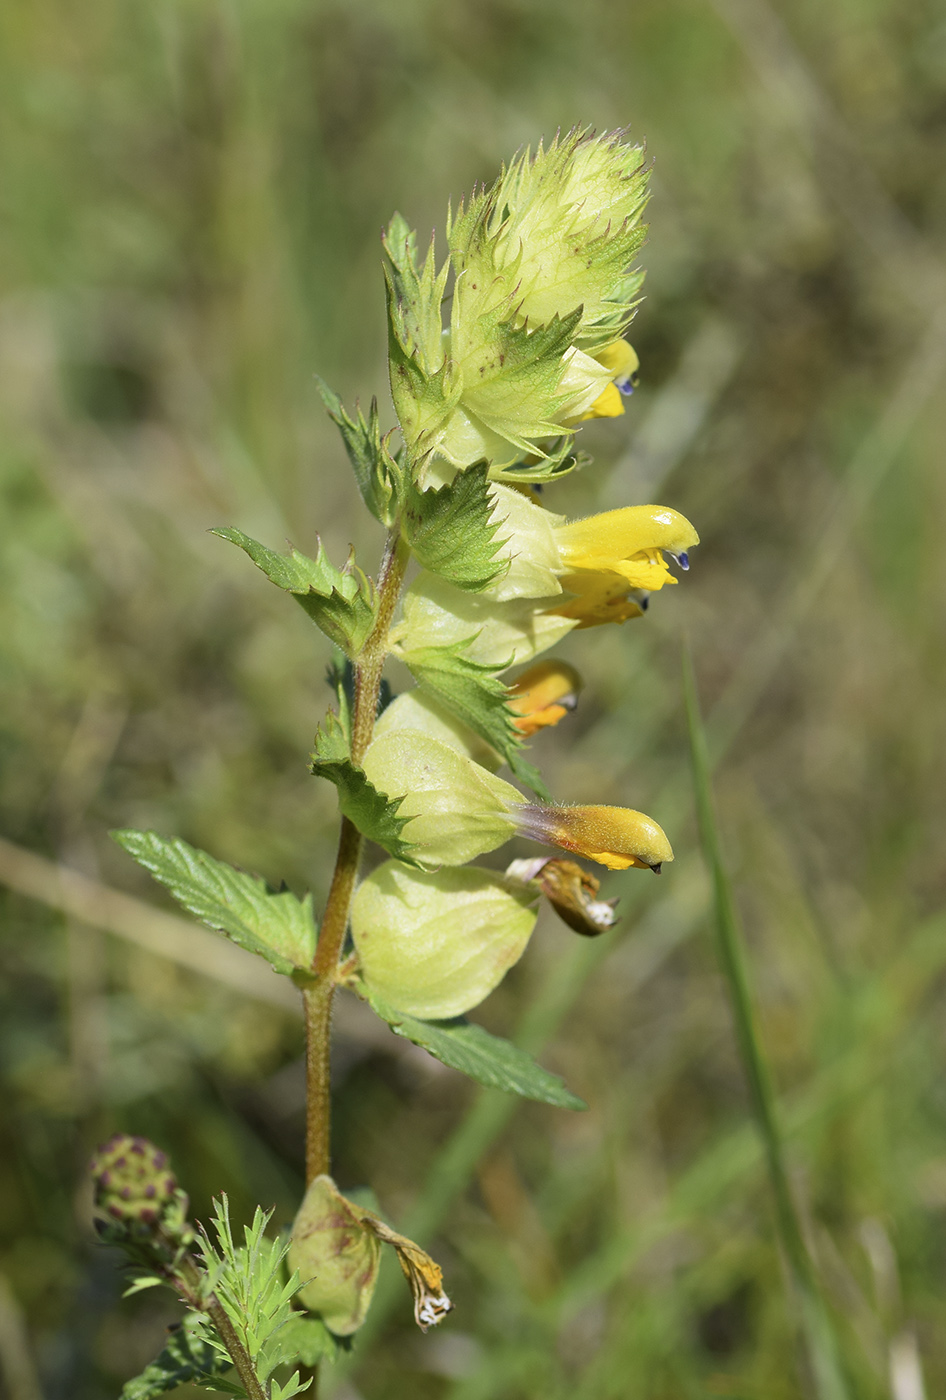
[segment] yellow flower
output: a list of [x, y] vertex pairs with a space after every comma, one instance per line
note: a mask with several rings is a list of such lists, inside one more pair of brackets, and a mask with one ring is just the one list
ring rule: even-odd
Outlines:
[[408, 651], [419, 646], [467, 641], [471, 660], [498, 666], [524, 663], [561, 640], [568, 630], [637, 618], [646, 609], [648, 594], [674, 581], [662, 554], [668, 553], [684, 571], [689, 567], [688, 551], [698, 543], [698, 535], [686, 518], [667, 507], [652, 505], [627, 507], [567, 523], [563, 517], [544, 509], [534, 497], [498, 484], [491, 487], [501, 544], [496, 556], [509, 562], [499, 582], [471, 595], [424, 570], [405, 595], [404, 620], [391, 634], [391, 642]]
[[515, 725], [521, 734], [529, 736], [544, 728], [555, 725], [577, 706], [577, 698], [582, 686], [581, 678], [573, 667], [558, 660], [551, 660], [535, 665], [519, 676], [510, 688], [509, 705], [516, 715]]
[[631, 867], [649, 868], [659, 873], [662, 864], [673, 860], [672, 848], [662, 828], [646, 815], [629, 809], [605, 806], [562, 807], [550, 805], [529, 804], [519, 808], [517, 814], [519, 834], [542, 843], [554, 845], [602, 864], [610, 869], [621, 870]]
[[612, 510], [555, 528], [554, 532], [565, 575], [581, 571], [619, 575], [631, 588], [652, 591], [675, 581], [662, 555], [669, 553], [685, 571], [689, 566], [688, 551], [699, 543], [699, 538], [689, 520], [670, 508], [653, 505], [641, 505]]
[[612, 380], [604, 389], [585, 412], [570, 422], [574, 424], [598, 417], [618, 417], [625, 413], [622, 397], [633, 392], [635, 376], [639, 366], [639, 359], [633, 347], [624, 339], [612, 343], [596, 353], [593, 358], [612, 374]]
[[579, 572], [561, 577], [561, 582], [566, 592], [573, 596], [553, 608], [554, 615], [576, 620], [578, 629], [610, 623], [620, 623], [641, 616], [648, 606], [649, 593], [644, 590], [629, 590], [627, 583], [621, 576], [608, 573]]

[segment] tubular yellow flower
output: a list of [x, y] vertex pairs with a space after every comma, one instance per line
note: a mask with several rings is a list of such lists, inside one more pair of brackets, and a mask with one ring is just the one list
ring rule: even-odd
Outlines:
[[509, 705], [517, 715], [516, 728], [525, 736], [530, 736], [543, 728], [553, 726], [576, 708], [582, 682], [578, 672], [568, 664], [556, 659], [539, 663], [520, 675], [510, 688]]
[[554, 845], [602, 864], [610, 869], [621, 870], [631, 867], [648, 868], [660, 873], [661, 864], [674, 860], [672, 849], [663, 829], [646, 815], [629, 809], [605, 806], [560, 807], [548, 805], [531, 804], [518, 807], [517, 814], [519, 834], [542, 843]]
[[618, 575], [633, 589], [653, 591], [675, 581], [662, 555], [670, 554], [684, 571], [689, 568], [688, 551], [700, 542], [696, 531], [687, 519], [670, 508], [654, 505], [643, 505], [621, 508], [555, 527], [554, 532], [565, 574], [573, 574], [580, 571]]
[[392, 632], [391, 641], [409, 651], [414, 646], [468, 641], [470, 659], [497, 666], [524, 663], [557, 643], [571, 628], [623, 622], [645, 612], [649, 593], [675, 581], [662, 555], [669, 554], [684, 571], [689, 568], [689, 552], [698, 542], [698, 534], [687, 519], [671, 508], [655, 505], [627, 507], [566, 523], [563, 517], [545, 510], [534, 498], [497, 484], [492, 489], [504, 542], [497, 556], [510, 562], [500, 582], [472, 595], [424, 571], [405, 593], [404, 622]]
[[635, 375], [639, 367], [639, 359], [632, 346], [625, 340], [618, 340], [598, 351], [594, 357], [601, 366], [612, 373], [612, 381], [602, 391], [587, 410], [571, 423], [578, 423], [598, 417], [618, 417], [625, 413], [622, 397], [633, 392]]

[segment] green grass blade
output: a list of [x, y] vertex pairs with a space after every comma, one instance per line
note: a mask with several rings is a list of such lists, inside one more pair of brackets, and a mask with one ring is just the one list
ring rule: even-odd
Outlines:
[[701, 843], [713, 884], [717, 951], [729, 994], [739, 1052], [748, 1083], [752, 1111], [763, 1142], [779, 1238], [790, 1269], [798, 1301], [799, 1321], [809, 1358], [818, 1400], [849, 1400], [850, 1393], [842, 1371], [835, 1334], [818, 1286], [789, 1184], [783, 1144], [777, 1120], [775, 1094], [756, 1025], [742, 940], [730, 883], [722, 855], [712, 791], [708, 748], [699, 706], [692, 660], [688, 644], [683, 645], [683, 680], [697, 814]]

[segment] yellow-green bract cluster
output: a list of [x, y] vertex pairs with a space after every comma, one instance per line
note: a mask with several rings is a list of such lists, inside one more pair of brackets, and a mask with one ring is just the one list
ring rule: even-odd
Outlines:
[[[438, 463], [462, 468], [484, 458], [498, 471], [531, 454], [548, 459], [550, 439], [558, 439], [589, 413], [616, 376], [606, 350], [620, 339], [632, 318], [643, 274], [630, 268], [647, 232], [641, 221], [647, 182], [642, 147], [623, 143], [618, 133], [597, 138], [576, 131], [544, 148], [521, 153], [488, 191], [476, 192], [448, 223], [449, 262], [437, 273], [433, 246], [421, 270], [415, 264], [413, 236], [399, 217], [388, 230], [391, 382], [395, 405], [410, 460], [428, 479], [438, 479]], [[444, 329], [441, 307], [451, 269], [454, 277], [448, 327]], [[625, 359], [617, 368], [626, 373], [631, 363]]]

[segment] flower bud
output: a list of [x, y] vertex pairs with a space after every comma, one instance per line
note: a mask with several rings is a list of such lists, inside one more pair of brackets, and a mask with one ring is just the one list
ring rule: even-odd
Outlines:
[[576, 707], [582, 684], [581, 678], [573, 666], [556, 659], [539, 663], [520, 675], [509, 689], [509, 705], [518, 717], [515, 721], [516, 727], [523, 736], [529, 736], [543, 728], [555, 725]]
[[597, 352], [593, 358], [611, 374], [611, 382], [606, 385], [588, 409], [574, 422], [579, 423], [593, 418], [621, 416], [625, 413], [622, 396], [632, 393], [639, 364], [638, 356], [630, 344], [624, 339], [614, 342]]
[[543, 843], [557, 846], [617, 870], [631, 867], [648, 868], [659, 874], [662, 863], [674, 860], [672, 849], [661, 827], [644, 814], [629, 809], [605, 806], [587, 806], [565, 807], [532, 804], [520, 806], [517, 813], [519, 834]]
[[329, 1330], [339, 1336], [348, 1336], [358, 1330], [365, 1319], [377, 1281], [381, 1250], [377, 1237], [363, 1227], [360, 1210], [339, 1193], [331, 1178], [322, 1174], [311, 1181], [293, 1225], [288, 1260], [289, 1271], [297, 1271], [303, 1283], [297, 1298], [308, 1309], [319, 1314]]
[[375, 737], [364, 756], [363, 769], [374, 786], [392, 799], [403, 798], [398, 815], [411, 818], [403, 832], [404, 839], [414, 845], [412, 856], [425, 866], [460, 865], [503, 844], [515, 831], [510, 809], [522, 799], [518, 790], [444, 743], [415, 729], [394, 729]]
[[118, 1133], [98, 1148], [90, 1163], [90, 1170], [93, 1177], [96, 1207], [106, 1216], [115, 1221], [156, 1226], [165, 1212], [176, 1200], [179, 1188], [175, 1177], [169, 1167], [167, 1155], [146, 1138]]
[[419, 872], [390, 859], [363, 881], [352, 904], [352, 933], [365, 985], [401, 1012], [425, 1019], [444, 1019], [465, 1013], [485, 999], [523, 954], [536, 920], [534, 891], [512, 888], [497, 874], [480, 868], [447, 868], [434, 872]]
[[529, 860], [518, 860], [511, 863], [506, 872], [507, 879], [533, 885], [540, 889], [561, 919], [571, 928], [583, 936], [594, 937], [614, 926], [617, 920], [615, 913], [616, 900], [602, 901], [597, 898], [601, 883], [596, 877], [583, 870], [576, 862], [547, 857], [542, 857]]

